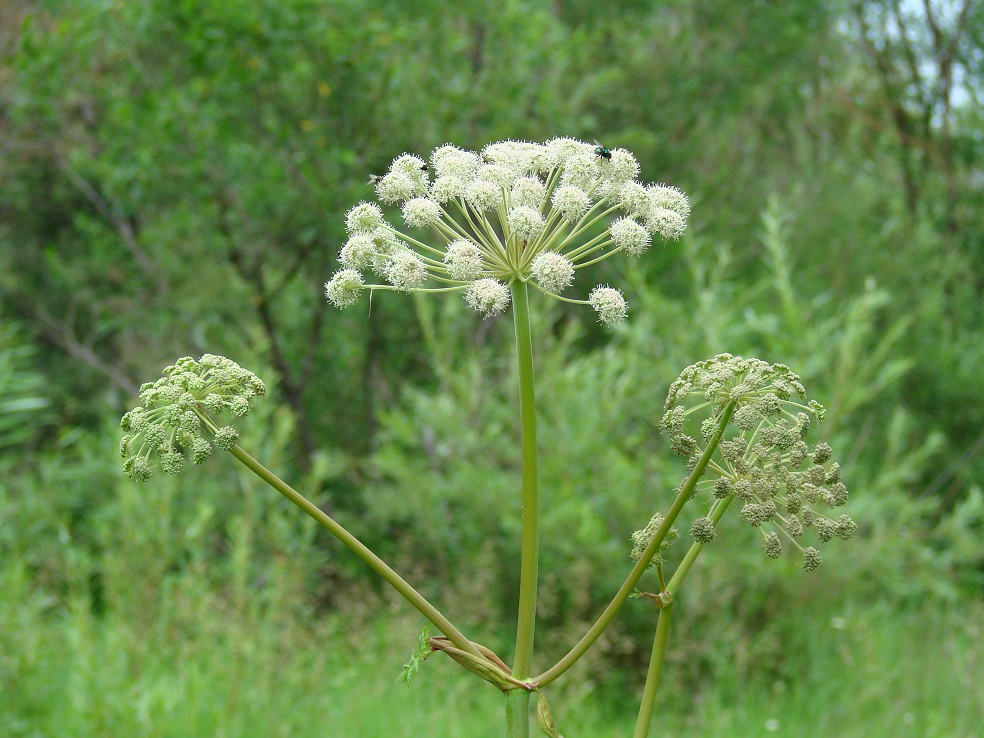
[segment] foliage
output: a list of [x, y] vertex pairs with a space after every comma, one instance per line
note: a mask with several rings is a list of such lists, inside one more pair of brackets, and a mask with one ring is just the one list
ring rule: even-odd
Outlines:
[[[0, 693], [17, 695], [0, 731], [29, 735], [39, 720], [55, 733], [137, 726], [191, 703], [220, 723], [257, 696], [227, 691], [181, 693], [173, 664], [193, 666], [202, 686], [230, 667], [281, 681], [301, 672], [313, 705], [325, 682], [315, 666], [277, 667], [284, 624], [317, 617], [336, 628], [328, 609], [390, 607], [347, 558], [230, 469], [136, 491], [119, 483], [109, 422], [135, 393], [136, 383], [175, 356], [218, 350], [264, 372], [277, 397], [267, 437], [249, 439], [282, 469], [299, 468], [318, 502], [428, 578], [447, 608], [478, 628], [495, 611], [511, 609], [514, 515], [502, 501], [516, 489], [516, 439], [508, 407], [516, 378], [505, 354], [509, 329], [445, 302], [375, 299], [370, 314], [328, 313], [320, 286], [336, 268], [343, 208], [371, 193], [364, 181], [402, 151], [515, 137], [573, 135], [635, 150], [647, 179], [656, 172], [696, 195], [690, 237], [611, 274], [629, 283], [630, 321], [613, 332], [577, 327], [565, 309], [553, 305], [540, 316], [537, 376], [544, 406], [541, 474], [549, 511], [543, 568], [560, 572], [541, 583], [541, 616], [555, 635], [546, 652], [556, 656], [609, 596], [629, 539], [677, 483], [680, 470], [653, 429], [667, 385], [683, 365], [725, 350], [790, 364], [829, 407], [824, 439], [843, 451], [862, 539], [849, 568], [827, 569], [815, 589], [799, 595], [749, 547], [737, 547], [741, 581], [713, 555], [681, 609], [693, 618], [670, 658], [682, 685], [725, 684], [701, 703], [710, 732], [755, 733], [776, 704], [790, 705], [782, 729], [804, 714], [800, 735], [840, 716], [874, 736], [912, 704], [924, 706], [889, 734], [958, 734], [977, 727], [936, 710], [973, 692], [948, 687], [907, 698], [892, 678], [925, 653], [895, 657], [893, 643], [925, 642], [925, 600], [953, 609], [928, 627], [941, 635], [980, 620], [966, 609], [984, 577], [980, 478], [984, 478], [982, 351], [981, 9], [971, 2], [962, 24], [933, 27], [917, 6], [887, 1], [758, 3], [738, 10], [726, 1], [596, 4], [570, 0], [549, 5], [362, 2], [14, 2], [0, 8], [0, 357], [0, 613]], [[772, 691], [771, 680], [825, 668], [802, 634], [851, 611], [868, 678], [826, 697], [857, 714], [819, 715], [807, 695]], [[628, 636], [650, 630], [652, 613], [636, 602], [594, 658], [613, 666], [606, 686], [637, 682], [644, 655]], [[971, 634], [932, 643], [959, 680], [981, 673]], [[932, 47], [955, 37], [949, 104], [931, 84], [942, 60]], [[471, 582], [449, 581], [444, 572], [463, 555], [479, 561]], [[120, 717], [104, 694], [130, 694], [139, 714]], [[194, 634], [186, 654], [158, 648], [177, 633]], [[723, 618], [724, 655], [707, 648], [706, 637]], [[895, 8], [908, 12], [908, 37], [891, 35]], [[69, 724], [55, 722], [50, 705], [66, 705]], [[581, 696], [600, 686], [585, 679], [570, 689]], [[203, 665], [194, 655], [203, 643], [216, 644]], [[404, 636], [390, 661], [397, 667], [409, 644]], [[867, 607], [882, 598], [901, 615]], [[694, 731], [693, 718], [667, 722]], [[740, 688], [761, 677], [753, 695]]]
[[[949, 129], [926, 128], [907, 138], [888, 123], [901, 102], [878, 93], [883, 70], [862, 39], [879, 46], [889, 32], [870, 22], [864, 35], [852, 8], [803, 0], [735, 12], [728, 2], [674, 3], [657, 8], [621, 1], [616, 12], [590, 13], [579, 2], [557, 3], [552, 12], [509, 2], [488, 14], [481, 5], [450, 8], [446, 3], [333, 3], [294, 0], [276, 3], [50, 3], [41, 10], [13, 3], [2, 44], [13, 72], [0, 83], [5, 156], [0, 167], [4, 308], [27, 320], [68, 421], [98, 422], [100, 391], [114, 387], [132, 395], [136, 381], [173, 356], [212, 350], [237, 356], [236, 347], [262, 340], [279, 377], [282, 396], [297, 418], [302, 467], [319, 448], [336, 444], [363, 455], [371, 446], [375, 414], [404, 376], [426, 382], [428, 357], [406, 351], [405, 338], [420, 329], [390, 301], [378, 300], [369, 318], [349, 315], [326, 321], [319, 295], [341, 244], [340, 210], [369, 191], [364, 180], [402, 150], [422, 150], [447, 140], [465, 146], [507, 137], [547, 138], [561, 132], [636, 150], [646, 172], [657, 171], [701, 199], [697, 224], [711, 243], [727, 244], [738, 271], [754, 280], [761, 273], [762, 253], [751, 247], [751, 234], [771, 192], [785, 192], [801, 213], [788, 234], [797, 247], [793, 290], [838, 299], [870, 277], [890, 293], [894, 312], [912, 314], [909, 345], [916, 364], [906, 386], [906, 402], [916, 414], [970, 453], [940, 481], [950, 507], [982, 458], [971, 434], [981, 426], [979, 384], [973, 381], [980, 335], [979, 186], [974, 178], [980, 111], [973, 74], [981, 14], [971, 11], [962, 26], [940, 25], [958, 41], [949, 64], [965, 93], [946, 107]], [[924, 156], [918, 209], [907, 201], [909, 169], [900, 162], [917, 159], [924, 148], [949, 152], [947, 160]], [[647, 277], [671, 291], [680, 267], [671, 255], [648, 259]], [[905, 75], [905, 47], [885, 43], [896, 76]], [[868, 4], [873, 19], [891, 11], [882, 0]], [[916, 37], [930, 21], [912, 17], [908, 26]], [[331, 403], [311, 388], [332, 386]], [[196, 289], [199, 279], [217, 288]]]
[[[4, 566], [1, 582], [9, 596], [0, 601], [0, 677], [5, 699], [0, 705], [0, 731], [13, 738], [47, 734], [87, 738], [110, 734], [172, 736], [222, 733], [250, 738], [287, 732], [302, 737], [328, 733], [407, 737], [424, 733], [442, 738], [482, 738], [495, 735], [497, 701], [491, 692], [469, 690], [470, 677], [434, 660], [432, 679], [441, 678], [447, 689], [434, 690], [419, 678], [409, 690], [395, 680], [395, 671], [412, 640], [415, 623], [402, 620], [355, 635], [340, 619], [300, 620], [275, 607], [249, 614], [223, 609], [200, 588], [169, 587], [183, 595], [170, 607], [146, 611], [146, 625], [138, 625], [120, 616], [97, 617], [77, 598], [54, 618], [24, 577]], [[809, 597], [798, 635], [787, 641], [780, 673], [749, 669], [742, 655], [762, 651], [772, 639], [764, 632], [735, 644], [736, 661], [715, 664], [715, 690], [702, 689], [696, 701], [678, 702], [675, 684], [659, 706], [659, 727], [667, 733], [755, 734], [778, 722], [782, 731], [816, 738], [856, 725], [873, 737], [972, 735], [980, 720], [973, 679], [982, 669], [979, 602], [960, 610], [928, 608], [913, 611]], [[569, 700], [557, 719], [578, 726], [576, 734], [616, 738], [632, 730], [623, 709], [598, 710], [596, 700]], [[909, 679], [907, 667], [919, 662], [927, 644], [910, 637], [917, 628], [928, 628], [935, 657], [924, 662], [920, 680]], [[357, 637], [358, 649], [320, 649], [311, 645]], [[805, 689], [796, 674], [826, 674]], [[371, 664], [383, 662], [386, 667], [374, 672]], [[176, 604], [185, 609], [178, 623]]]
[[18, 325], [11, 323], [0, 323], [0, 450], [8, 453], [33, 445], [50, 420], [50, 398], [45, 396], [43, 379], [33, 365], [36, 352], [35, 347], [25, 340]]

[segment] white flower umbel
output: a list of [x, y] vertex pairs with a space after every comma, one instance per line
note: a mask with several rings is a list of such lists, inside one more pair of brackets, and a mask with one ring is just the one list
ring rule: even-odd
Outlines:
[[346, 216], [346, 226], [349, 233], [356, 234], [361, 234], [370, 233], [384, 225], [384, 216], [380, 207], [372, 203], [367, 203], [363, 202], [351, 209]]
[[[595, 145], [569, 138], [557, 138], [543, 144], [512, 141], [490, 143], [478, 153], [447, 144], [434, 149], [428, 160], [410, 153], [397, 156], [389, 170], [374, 181], [379, 202], [399, 208], [405, 231], [390, 224], [379, 205], [362, 202], [345, 215], [349, 237], [338, 257], [342, 268], [325, 286], [327, 300], [339, 308], [354, 304], [363, 290], [462, 292], [468, 305], [488, 317], [509, 308], [511, 287], [517, 283], [530, 284], [556, 300], [593, 306], [601, 322], [608, 324], [624, 319], [628, 308], [620, 290], [606, 286], [596, 286], [585, 300], [560, 295], [573, 284], [576, 271], [620, 253], [638, 257], [648, 249], [654, 235], [673, 242], [685, 233], [690, 210], [685, 194], [672, 186], [638, 182], [639, 164], [631, 152], [616, 148], [603, 157]], [[379, 281], [363, 276], [372, 273]]]
[[466, 240], [459, 240], [449, 244], [443, 260], [448, 266], [451, 277], [459, 281], [467, 281], [477, 278], [481, 273], [484, 267], [482, 252], [473, 242]]
[[466, 291], [465, 298], [469, 306], [487, 316], [497, 315], [507, 307], [509, 302], [509, 292], [506, 286], [494, 279], [486, 278], [473, 282]]
[[377, 250], [376, 243], [371, 236], [364, 234], [353, 235], [341, 250], [338, 258], [343, 267], [354, 270], [361, 270], [369, 267]]
[[426, 227], [432, 227], [436, 225], [441, 218], [442, 211], [440, 205], [432, 200], [425, 198], [416, 198], [407, 202], [403, 207], [402, 211], [403, 219], [406, 225], [413, 228]]
[[539, 210], [526, 205], [521, 205], [511, 209], [508, 214], [508, 226], [514, 235], [525, 243], [533, 240], [543, 232], [545, 225], [545, 221]]
[[479, 179], [471, 183], [468, 188], [466, 194], [467, 204], [479, 212], [486, 212], [494, 210], [501, 201], [502, 190], [502, 186], [490, 180]]
[[589, 302], [598, 314], [599, 321], [606, 324], [612, 324], [620, 322], [626, 317], [627, 311], [626, 301], [619, 290], [605, 286], [598, 286], [593, 289], [589, 296]]
[[632, 219], [627, 217], [619, 219], [610, 225], [610, 231], [615, 244], [628, 254], [635, 256], [640, 255], [648, 249], [651, 243], [651, 235], [647, 229]]
[[339, 308], [344, 308], [358, 301], [363, 284], [363, 280], [361, 274], [353, 269], [343, 269], [335, 274], [329, 282], [325, 284], [325, 294], [329, 302]]
[[574, 276], [574, 266], [567, 258], [557, 252], [544, 252], [537, 255], [533, 260], [531, 266], [531, 275], [543, 289], [551, 293], [559, 294], [572, 283]]
[[603, 172], [605, 177], [613, 181], [623, 182], [633, 180], [638, 176], [640, 169], [638, 162], [631, 153], [623, 149], [615, 149], [610, 152], [611, 156]]
[[379, 181], [376, 188], [380, 201], [387, 204], [396, 204], [423, 194], [423, 188], [419, 180], [400, 171], [391, 171]]
[[546, 192], [545, 184], [537, 177], [527, 176], [519, 179], [514, 183], [511, 192], [511, 201], [514, 206], [527, 206], [539, 212], [542, 205]]
[[394, 286], [403, 291], [409, 291], [420, 286], [426, 276], [426, 268], [421, 258], [411, 250], [402, 250], [391, 256], [385, 267], [385, 276]]
[[585, 191], [577, 187], [571, 186], [565, 186], [555, 189], [552, 199], [553, 205], [563, 219], [572, 223], [578, 221], [589, 211], [591, 203], [590, 199]]

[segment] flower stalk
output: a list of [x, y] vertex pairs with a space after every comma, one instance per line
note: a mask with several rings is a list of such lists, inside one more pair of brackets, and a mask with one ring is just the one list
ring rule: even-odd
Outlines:
[[576, 645], [555, 665], [531, 681], [540, 686], [545, 686], [563, 674], [580, 659], [601, 635], [630, 596], [657, 553], [670, 531], [672, 524], [691, 496], [713, 455], [735, 410], [734, 403], [728, 403], [724, 408], [716, 429], [696, 465], [671, 506], [663, 522], [607, 608]]
[[231, 449], [231, 453], [251, 471], [312, 518], [365, 562], [369, 567], [394, 588], [457, 647], [482, 660], [488, 660], [475, 645], [464, 636], [444, 615], [394, 570], [345, 528], [250, 455], [237, 444]]
[[515, 323], [520, 397], [522, 479], [522, 527], [520, 584], [515, 655], [513, 662], [513, 676], [523, 680], [530, 675], [535, 629], [539, 539], [538, 465], [533, 359], [527, 284], [516, 280], [511, 287]]
[[665, 656], [669, 634], [671, 617], [674, 606], [673, 601], [658, 610], [656, 633], [645, 685], [633, 738], [647, 738], [655, 705], [655, 700]]

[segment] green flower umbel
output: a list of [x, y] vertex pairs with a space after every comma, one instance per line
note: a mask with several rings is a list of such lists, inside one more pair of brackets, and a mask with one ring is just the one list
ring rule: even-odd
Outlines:
[[[689, 207], [686, 196], [675, 188], [658, 184], [644, 185], [635, 180], [640, 167], [630, 152], [614, 148], [607, 157], [597, 154], [595, 145], [560, 137], [543, 144], [507, 141], [490, 144], [479, 153], [444, 145], [433, 151], [429, 163], [408, 153], [397, 158], [386, 175], [374, 178], [378, 198], [383, 204], [400, 207], [403, 224], [410, 229], [429, 229], [437, 239], [424, 242], [388, 224], [379, 205], [362, 202], [347, 213], [346, 224], [350, 237], [338, 256], [342, 267], [325, 286], [326, 298], [339, 309], [355, 303], [363, 290], [461, 291], [468, 305], [487, 317], [504, 311], [509, 303], [509, 285], [518, 280], [533, 285], [548, 295], [567, 302], [591, 305], [603, 324], [623, 320], [628, 308], [619, 290], [597, 285], [585, 300], [560, 296], [575, 283], [576, 271], [621, 252], [636, 257], [647, 250], [654, 235], [677, 241], [686, 229]], [[384, 283], [367, 284], [363, 272], [375, 273]]]
[[155, 382], [142, 385], [140, 391], [141, 405], [123, 415], [121, 426], [125, 433], [120, 444], [121, 455], [125, 458], [124, 471], [129, 478], [140, 481], [148, 480], [153, 470], [151, 457], [156, 456], [163, 471], [173, 474], [181, 473], [187, 454], [195, 464], [200, 464], [211, 455], [213, 447], [223, 450], [232, 449], [239, 436], [232, 426], [219, 426], [211, 418], [227, 410], [237, 417], [244, 417], [250, 410], [253, 397], [266, 394], [265, 384], [257, 377], [227, 358], [206, 353], [197, 361], [189, 357], [182, 358], [164, 370], [164, 376]]
[[[630, 555], [633, 561], [639, 561], [655, 537], [658, 530], [663, 525], [665, 518], [661, 513], [655, 513], [645, 528], [632, 532], [631, 539], [633, 546]], [[654, 567], [663, 563], [662, 552], [666, 550], [679, 535], [677, 528], [670, 527], [658, 550], [647, 566]]]
[[[845, 539], [853, 537], [858, 527], [847, 515], [830, 517], [817, 509], [841, 507], [848, 501], [848, 490], [841, 480], [840, 465], [831, 461], [832, 449], [823, 441], [810, 448], [804, 440], [814, 423], [823, 421], [824, 409], [817, 401], [805, 402], [805, 390], [798, 376], [786, 366], [724, 354], [688, 367], [670, 387], [661, 424], [662, 431], [669, 436], [673, 451], [689, 458], [693, 468], [730, 407], [734, 411], [729, 423], [733, 431], [722, 439], [698, 486], [720, 499], [731, 497], [743, 504], [740, 513], [748, 524], [762, 530], [761, 547], [768, 557], [777, 558], [783, 550], [783, 540], [801, 552], [806, 570], [816, 569], [822, 559], [818, 550], [811, 546], [803, 547], [798, 540], [811, 527], [822, 544], [836, 537]], [[707, 518], [698, 518], [690, 531], [697, 542], [706, 543], [714, 539], [713, 523]], [[695, 416], [704, 418], [695, 437], [687, 434]]]

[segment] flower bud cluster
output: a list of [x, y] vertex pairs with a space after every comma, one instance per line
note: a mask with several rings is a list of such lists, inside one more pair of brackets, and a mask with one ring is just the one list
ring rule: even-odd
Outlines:
[[147, 481], [153, 472], [151, 457], [156, 456], [161, 469], [167, 473], [176, 474], [182, 472], [187, 454], [195, 465], [204, 462], [214, 449], [230, 450], [239, 438], [233, 426], [218, 426], [211, 418], [228, 410], [234, 417], [243, 417], [249, 413], [254, 397], [265, 395], [265, 384], [252, 373], [227, 358], [206, 353], [198, 361], [186, 356], [165, 369], [163, 377], [140, 387], [140, 404], [125, 414], [120, 422], [124, 433], [120, 445], [120, 454], [125, 458], [124, 471], [129, 478], [138, 481]]
[[[542, 144], [512, 141], [492, 143], [477, 153], [449, 145], [438, 147], [427, 162], [409, 153], [396, 158], [386, 175], [373, 177], [379, 202], [399, 208], [406, 229], [428, 229], [437, 239], [424, 242], [387, 222], [378, 204], [362, 202], [345, 215], [349, 239], [338, 254], [341, 267], [324, 286], [327, 300], [340, 309], [355, 303], [363, 290], [432, 291], [460, 291], [469, 306], [489, 317], [503, 311], [509, 305], [508, 287], [518, 279], [559, 300], [593, 306], [601, 323], [618, 323], [628, 314], [625, 300], [616, 288], [596, 286], [586, 300], [560, 296], [574, 283], [575, 271], [619, 253], [637, 256], [648, 250], [654, 236], [677, 241], [685, 231], [690, 210], [685, 194], [670, 186], [638, 183], [639, 164], [630, 152], [615, 148], [601, 155], [597, 146], [569, 138], [557, 138]], [[377, 284], [365, 278], [368, 271], [383, 280]]]
[[[655, 513], [645, 528], [635, 531], [630, 535], [633, 545], [630, 555], [633, 561], [639, 561], [650, 544], [654, 539], [659, 529], [664, 523], [665, 517], [659, 513]], [[649, 563], [647, 569], [663, 563], [662, 553], [678, 538], [679, 532], [675, 527], [670, 527], [656, 554]]]
[[[815, 401], [806, 401], [806, 393], [799, 377], [786, 366], [723, 354], [688, 367], [671, 385], [660, 425], [675, 452], [689, 458], [692, 467], [717, 436], [722, 422], [730, 414], [727, 432], [723, 433], [702, 479], [698, 484], [719, 499], [732, 498], [741, 503], [740, 515], [748, 524], [762, 531], [761, 549], [772, 559], [781, 555], [784, 540], [802, 553], [804, 569], [814, 570], [822, 558], [814, 546], [803, 547], [798, 540], [811, 528], [822, 544], [835, 538], [848, 539], [856, 533], [857, 525], [846, 515], [825, 514], [819, 510], [840, 508], [848, 501], [848, 491], [841, 479], [840, 465], [832, 460], [832, 448], [823, 441], [809, 447], [805, 439], [813, 425], [823, 420], [824, 408]], [[699, 518], [692, 530], [695, 539], [706, 543], [714, 538], [705, 518]], [[694, 417], [703, 417], [699, 425]]]

